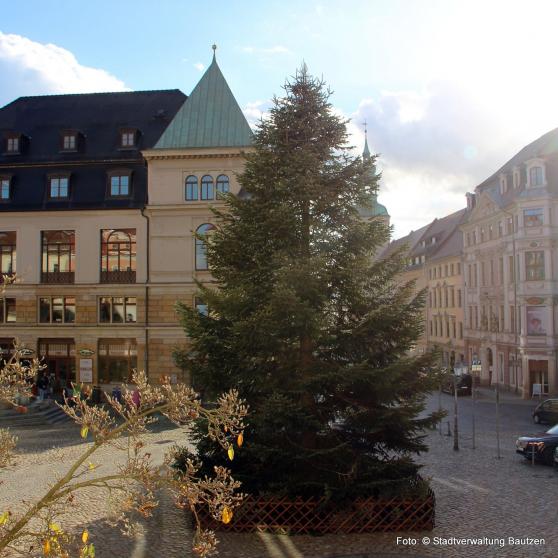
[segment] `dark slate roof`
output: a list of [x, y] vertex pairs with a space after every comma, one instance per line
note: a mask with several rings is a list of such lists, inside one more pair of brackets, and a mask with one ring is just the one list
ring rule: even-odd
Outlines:
[[[558, 153], [558, 128], [555, 128], [529, 144], [515, 154], [508, 162], [503, 165], [493, 174], [477, 186], [478, 190], [483, 191], [495, 185], [499, 187], [499, 179], [501, 174], [508, 174], [512, 172], [515, 166], [519, 166], [530, 159], [537, 157], [543, 157]], [[507, 191], [513, 190], [510, 183]], [[522, 176], [522, 185], [524, 182], [524, 176]]]
[[410, 253], [416, 245], [420, 240], [431, 224], [429, 224], [422, 227], [416, 231], [412, 231], [407, 235], [398, 239], [394, 240], [388, 244], [384, 251], [380, 254], [380, 258], [384, 258], [389, 256], [403, 246], [407, 246], [407, 253]]
[[[24, 134], [29, 140], [26, 152], [13, 157], [0, 152], [0, 164], [11, 162], [68, 161], [85, 159], [130, 158], [130, 150], [118, 150], [119, 140], [118, 132], [120, 128], [136, 128], [140, 130], [138, 149], [152, 148], [187, 97], [179, 90], [173, 90], [34, 96], [19, 98], [0, 109], [0, 134], [13, 131]], [[84, 150], [79, 153], [61, 153], [59, 146], [60, 131], [64, 129], [74, 129], [84, 135]]]
[[[456, 228], [462, 223], [468, 210], [462, 209], [440, 219], [436, 219], [431, 222], [427, 230], [422, 236], [420, 240], [410, 254], [412, 257], [424, 255], [429, 259], [434, 256]], [[434, 245], [432, 242], [432, 237], [437, 237]], [[425, 244], [423, 247], [423, 240]]]
[[430, 261], [433, 261], [452, 256], [456, 256], [462, 254], [463, 244], [463, 234], [459, 226], [467, 220], [468, 210], [465, 208], [449, 216], [454, 218], [447, 221], [448, 229], [446, 233], [445, 238], [435, 251], [430, 255]]
[[[0, 109], [0, 141], [10, 132], [23, 133], [23, 147], [21, 155], [8, 155], [0, 148], [0, 174], [12, 175], [13, 197], [12, 202], [0, 204], [0, 211], [55, 209], [78, 209], [143, 207], [147, 199], [147, 173], [140, 149], [152, 148], [187, 97], [182, 92], [174, 90], [57, 95], [21, 97]], [[126, 200], [107, 199], [107, 172], [118, 169], [132, 170], [132, 196]], [[70, 187], [70, 200], [53, 202], [47, 200], [46, 191], [48, 173], [71, 172]], [[60, 133], [65, 129], [78, 131], [82, 144], [77, 152], [69, 153], [60, 151]], [[123, 128], [134, 128], [139, 130], [137, 145], [134, 149], [121, 149], [119, 131]]]
[[158, 149], [173, 149], [215, 147], [246, 147], [252, 145], [252, 132], [245, 117], [229, 87], [220, 69], [214, 56], [211, 64], [198, 83], [187, 100], [178, 112], [155, 146]]

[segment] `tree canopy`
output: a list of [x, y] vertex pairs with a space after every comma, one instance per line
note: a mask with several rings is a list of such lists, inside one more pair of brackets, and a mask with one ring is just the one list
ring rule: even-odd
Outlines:
[[[205, 239], [214, 285], [198, 285], [209, 312], [203, 315], [185, 304], [178, 304], [181, 321], [190, 342], [189, 349], [175, 354], [176, 362], [191, 373], [195, 387], [208, 397], [234, 387], [250, 406], [244, 446], [235, 457], [232, 471], [247, 492], [338, 497], [399, 491], [411, 485], [419, 468], [409, 456], [426, 450], [423, 429], [436, 423], [437, 416], [423, 414], [425, 394], [432, 388], [431, 355], [408, 356], [422, 329], [424, 295], [414, 296], [414, 285], [398, 279], [405, 261], [401, 252], [379, 259], [378, 251], [389, 239], [390, 229], [381, 221], [361, 219], [357, 208], [370, 204], [380, 181], [374, 166], [375, 158], [355, 157], [348, 143], [347, 122], [336, 114], [330, 102], [330, 90], [303, 66], [285, 86], [284, 96], [275, 98], [268, 117], [261, 121], [254, 135], [254, 151], [246, 154], [246, 167], [238, 179], [242, 188], [239, 196], [227, 195], [225, 210], [215, 211], [216, 231]], [[222, 453], [202, 436], [197, 438], [197, 450], [206, 465], [222, 464]]]

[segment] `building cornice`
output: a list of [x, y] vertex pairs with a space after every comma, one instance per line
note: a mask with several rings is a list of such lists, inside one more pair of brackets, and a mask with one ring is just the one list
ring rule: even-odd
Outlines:
[[0, 169], [7, 168], [26, 168], [49, 167], [56, 167], [56, 168], [81, 166], [86, 165], [92, 165], [121, 164], [139, 164], [143, 163], [143, 158], [135, 158], [133, 159], [113, 159], [91, 160], [67, 161], [55, 161], [33, 162], [29, 162], [19, 163], [15, 162], [5, 163], [0, 163]]

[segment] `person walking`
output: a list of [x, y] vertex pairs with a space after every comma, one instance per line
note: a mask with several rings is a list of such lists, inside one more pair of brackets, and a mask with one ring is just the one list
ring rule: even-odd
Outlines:
[[39, 401], [44, 401], [48, 395], [49, 385], [49, 379], [45, 371], [39, 378], [37, 382], [37, 386], [39, 394]]

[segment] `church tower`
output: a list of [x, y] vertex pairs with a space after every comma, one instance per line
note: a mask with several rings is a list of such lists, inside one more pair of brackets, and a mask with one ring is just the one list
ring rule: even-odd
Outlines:
[[[373, 193], [370, 197], [370, 203], [368, 207], [363, 207], [359, 208], [359, 213], [362, 218], [368, 220], [376, 219], [384, 222], [388, 227], [390, 224], [390, 216], [385, 206], [377, 202], [377, 194]], [[367, 139], [367, 133], [366, 122], [365, 125], [365, 143], [362, 157], [364, 161], [369, 161], [371, 157]], [[369, 184], [373, 183], [376, 175], [376, 168], [373, 164], [369, 172]]]

